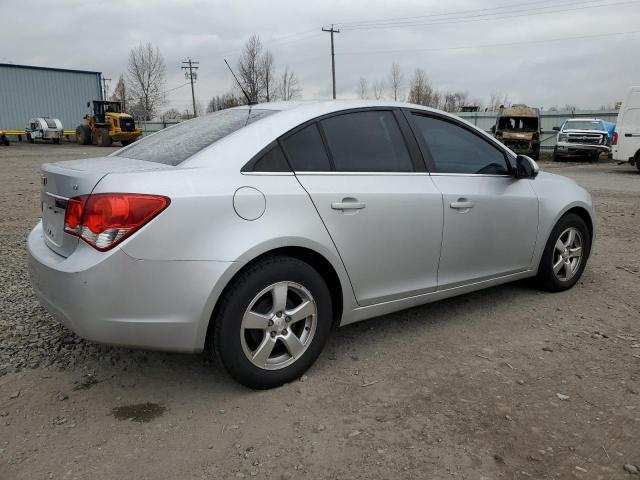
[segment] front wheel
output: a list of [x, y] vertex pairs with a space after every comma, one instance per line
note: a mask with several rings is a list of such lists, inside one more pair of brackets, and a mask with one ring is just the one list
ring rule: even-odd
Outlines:
[[327, 286], [321, 275], [310, 265], [295, 258], [276, 256], [261, 261], [247, 268], [229, 285], [213, 318], [212, 348], [232, 377], [245, 386], [258, 389], [272, 388], [299, 378], [317, 359], [328, 337], [333, 318], [331, 297]]
[[552, 158], [552, 161], [557, 162], [563, 161], [564, 160], [562, 156], [557, 153], [557, 147], [554, 147]]
[[591, 235], [584, 220], [577, 215], [570, 213], [562, 217], [553, 229], [545, 247], [538, 270], [537, 283], [542, 289], [552, 292], [558, 292], [566, 290], [574, 286], [583, 273], [591, 247]]

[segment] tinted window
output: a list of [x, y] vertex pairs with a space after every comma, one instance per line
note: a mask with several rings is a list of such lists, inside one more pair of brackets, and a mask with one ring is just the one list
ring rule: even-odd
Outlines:
[[312, 124], [286, 138], [283, 142], [285, 150], [292, 167], [296, 171], [327, 171], [331, 170], [329, 161], [319, 132], [316, 124]]
[[413, 165], [396, 119], [391, 111], [368, 111], [346, 114], [328, 118], [321, 122], [334, 163], [336, 171], [397, 172], [413, 171]]
[[276, 144], [253, 163], [253, 167], [248, 169], [249, 171], [264, 172], [275, 172], [290, 171], [288, 164], [280, 147]]
[[435, 118], [426, 116], [414, 115], [415, 122], [419, 132], [429, 148], [437, 172], [448, 173], [487, 174], [509, 174], [504, 155], [499, 149], [470, 131], [453, 123]]
[[115, 155], [130, 158], [176, 166], [206, 147], [247, 125], [274, 113], [274, 110], [230, 109], [204, 115], [195, 119], [183, 122], [137, 141], [129, 147], [120, 151]]

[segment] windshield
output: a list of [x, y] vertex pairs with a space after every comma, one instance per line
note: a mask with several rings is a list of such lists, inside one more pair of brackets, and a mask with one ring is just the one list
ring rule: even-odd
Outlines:
[[247, 125], [276, 112], [275, 110], [266, 110], [230, 109], [208, 114], [188, 121], [183, 122], [140, 140], [115, 155], [118, 156], [170, 165], [176, 166], [203, 149]]
[[500, 116], [498, 130], [515, 131], [534, 132], [538, 130], [538, 118], [534, 117], [501, 117]]
[[584, 130], [599, 130], [601, 131], [605, 129], [601, 121], [567, 121], [564, 126], [563, 130], [571, 129]]

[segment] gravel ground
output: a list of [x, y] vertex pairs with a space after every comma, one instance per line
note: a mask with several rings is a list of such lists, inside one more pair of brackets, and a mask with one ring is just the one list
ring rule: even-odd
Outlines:
[[98, 156], [113, 150], [90, 147], [15, 144], [8, 148], [0, 147], [0, 354], [0, 479], [67, 478], [342, 478], [508, 478], [633, 478], [635, 465], [640, 465], [640, 254], [637, 247], [640, 230], [640, 175], [626, 164], [541, 164], [543, 169], [569, 176], [591, 191], [596, 205], [598, 234], [587, 271], [573, 290], [553, 295], [532, 290], [525, 282], [498, 287], [337, 329], [317, 364], [299, 382], [261, 393], [242, 388], [201, 357], [130, 350], [97, 345], [83, 340], [53, 321], [37, 303], [30, 287], [26, 269], [25, 238], [39, 215], [39, 166], [46, 161]]

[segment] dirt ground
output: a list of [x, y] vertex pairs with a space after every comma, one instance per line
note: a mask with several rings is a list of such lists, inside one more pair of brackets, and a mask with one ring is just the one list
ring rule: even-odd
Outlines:
[[523, 282], [502, 286], [336, 329], [320, 359], [302, 380], [270, 391], [255, 392], [239, 386], [218, 367], [197, 356], [127, 350], [89, 344], [57, 325], [38, 305], [29, 286], [26, 269], [25, 238], [39, 216], [39, 165], [46, 161], [102, 155], [109, 150], [86, 146], [13, 145], [0, 152], [0, 479], [215, 479], [238, 478], [420, 479], [637, 478], [623, 469], [624, 464], [640, 465], [640, 177], [628, 164], [540, 163], [543, 169], [571, 177], [592, 192], [597, 212], [597, 239], [583, 279], [572, 290], [558, 294], [541, 293]]

